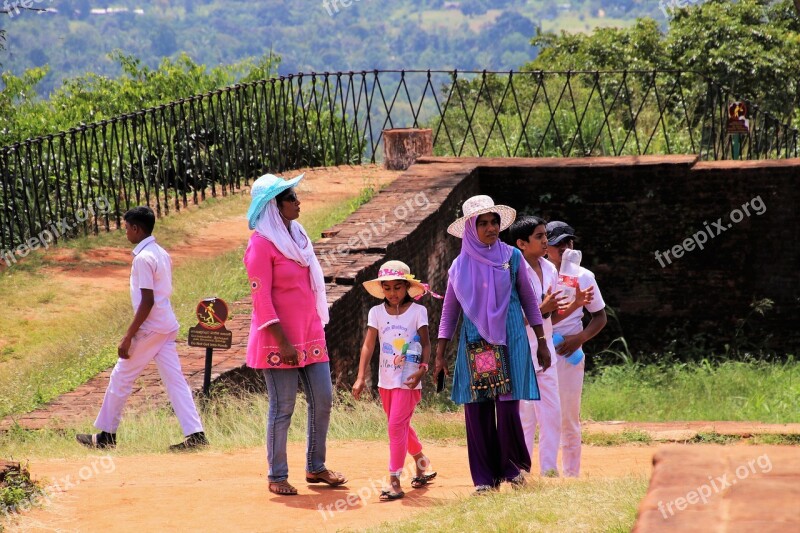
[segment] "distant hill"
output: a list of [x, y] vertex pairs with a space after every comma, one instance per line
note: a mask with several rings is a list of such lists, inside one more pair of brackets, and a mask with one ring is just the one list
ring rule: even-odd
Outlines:
[[49, 64], [51, 71], [38, 87], [39, 94], [46, 95], [65, 78], [91, 72], [115, 78], [121, 71], [107, 56], [115, 48], [134, 55], [152, 67], [163, 57], [186, 51], [195, 61], [211, 66], [233, 63], [249, 56], [260, 56], [272, 50], [283, 58], [280, 73], [343, 70], [442, 68], [511, 70], [531, 60], [537, 54], [529, 42], [539, 25], [545, 30], [591, 31], [596, 26], [627, 25], [637, 16], [650, 15], [663, 18], [655, 3], [629, 0], [554, 1], [534, 0], [251, 0], [118, 0], [38, 0], [30, 4], [49, 9], [44, 14], [27, 11], [0, 16], [0, 28], [7, 32], [6, 50], [0, 53], [1, 68], [19, 75], [27, 68]]

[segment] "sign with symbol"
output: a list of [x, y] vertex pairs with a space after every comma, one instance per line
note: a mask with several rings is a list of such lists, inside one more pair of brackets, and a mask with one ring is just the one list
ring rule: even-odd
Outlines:
[[189, 329], [188, 342], [189, 346], [210, 348], [229, 349], [232, 343], [232, 333], [224, 327], [229, 314], [229, 310], [225, 300], [214, 297], [204, 299], [197, 305], [196, 314], [198, 321], [197, 325]]
[[741, 102], [734, 102], [729, 105], [728, 113], [729, 112], [727, 127], [727, 135], [738, 134], [749, 134], [749, 120], [746, 118], [747, 110], [745, 103]]

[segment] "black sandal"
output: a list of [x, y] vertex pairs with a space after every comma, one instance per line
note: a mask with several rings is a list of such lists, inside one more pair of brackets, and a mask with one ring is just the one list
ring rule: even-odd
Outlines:
[[412, 478], [411, 482], [411, 486], [416, 489], [416, 488], [420, 488], [426, 485], [437, 476], [437, 472], [431, 472], [433, 473], [425, 474]]
[[396, 492], [392, 490], [382, 490], [380, 496], [380, 501], [391, 501], [404, 498], [405, 493], [401, 490], [400, 492]]

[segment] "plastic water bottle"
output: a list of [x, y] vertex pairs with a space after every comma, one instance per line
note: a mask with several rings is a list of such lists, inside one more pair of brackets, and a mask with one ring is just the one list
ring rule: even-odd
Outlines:
[[[566, 357], [566, 361], [571, 364], [575, 365], [579, 364], [584, 357], [584, 353], [581, 346], [578, 349], [568, 356]], [[554, 346], [558, 346], [562, 342], [564, 341], [564, 337], [561, 334], [555, 333], [553, 335], [553, 340]]]
[[[556, 290], [561, 291], [560, 297], [565, 298], [565, 303], [568, 305], [574, 302], [576, 295], [576, 291], [579, 286], [578, 278], [580, 270], [580, 264], [582, 257], [582, 252], [578, 250], [565, 249], [562, 254], [561, 266], [559, 272], [559, 278]], [[563, 315], [565, 310], [559, 309], [557, 314]]]
[[422, 362], [422, 348], [419, 335], [415, 335], [412, 342], [409, 343], [405, 354], [405, 360], [402, 372], [402, 382], [405, 383], [411, 375], [418, 371], [420, 363]]

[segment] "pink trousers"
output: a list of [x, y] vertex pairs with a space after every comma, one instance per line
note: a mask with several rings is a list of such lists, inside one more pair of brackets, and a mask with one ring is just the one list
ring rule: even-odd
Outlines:
[[422, 445], [410, 423], [415, 408], [421, 399], [421, 389], [410, 390], [406, 389], [389, 389], [379, 388], [382, 404], [388, 420], [388, 429], [390, 448], [390, 455], [389, 468], [390, 474], [399, 476], [403, 472], [406, 454], [416, 455], [422, 451]]

